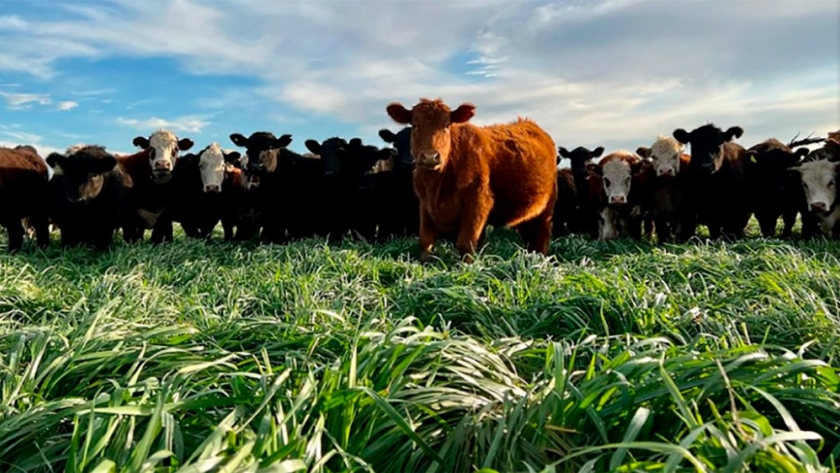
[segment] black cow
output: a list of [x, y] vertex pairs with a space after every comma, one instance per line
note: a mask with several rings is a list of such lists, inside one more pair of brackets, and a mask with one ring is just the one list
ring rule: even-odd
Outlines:
[[576, 201], [575, 206], [574, 216], [570, 218], [567, 226], [570, 233], [589, 235], [592, 238], [597, 238], [599, 233], [598, 226], [600, 218], [597, 203], [590, 200], [589, 191], [589, 170], [588, 166], [593, 164], [593, 160], [602, 156], [605, 147], [599, 146], [592, 150], [580, 146], [570, 151], [561, 146], [558, 150], [560, 156], [571, 161], [570, 169], [574, 180]]
[[679, 142], [691, 145], [691, 157], [684, 190], [682, 210], [683, 218], [680, 238], [684, 241], [695, 235], [697, 224], [706, 224], [711, 239], [718, 239], [722, 235], [728, 239], [743, 237], [745, 229], [751, 216], [749, 197], [747, 193], [746, 172], [749, 161], [746, 149], [731, 140], [742, 136], [743, 128], [734, 126], [724, 131], [710, 122], [689, 132], [681, 128], [674, 130], [673, 135]]
[[69, 156], [54, 152], [47, 157], [46, 162], [54, 169], [54, 174], [49, 184], [51, 200], [51, 217], [60, 230], [62, 247], [90, 245], [100, 250], [106, 250], [112, 242], [114, 233], [121, 224], [126, 190], [131, 185], [131, 178], [117, 166], [117, 159], [100, 146], [91, 145], [78, 148]]
[[378, 211], [377, 224], [378, 228], [377, 239], [383, 241], [393, 237], [404, 237], [415, 236], [419, 234], [419, 200], [413, 188], [413, 179], [414, 161], [411, 151], [411, 140], [412, 126], [406, 126], [395, 134], [387, 129], [381, 129], [378, 134], [385, 142], [393, 145], [396, 152], [391, 169], [382, 171], [370, 177], [375, 187], [374, 208]]
[[782, 142], [771, 138], [748, 149], [747, 154], [749, 161], [747, 172], [748, 191], [752, 204], [751, 208], [760, 226], [762, 234], [765, 238], [775, 237], [778, 218], [782, 217], [784, 224], [782, 238], [790, 238], [798, 213], [808, 210], [803, 208], [805, 200], [804, 193], [797, 173], [791, 171], [810, 151], [805, 147], [794, 151]]

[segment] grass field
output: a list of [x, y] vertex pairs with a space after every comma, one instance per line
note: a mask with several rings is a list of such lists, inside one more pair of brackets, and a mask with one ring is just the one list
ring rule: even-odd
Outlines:
[[183, 239], [162, 247], [116, 243], [112, 252], [99, 255], [86, 249], [36, 251], [30, 240], [22, 254], [0, 256], [0, 471], [135, 472], [263, 472], [326, 471], [427, 472], [631, 471], [800, 472], [834, 471], [840, 455], [840, 244], [752, 239], [733, 244], [704, 244], [658, 247], [630, 241], [599, 243], [570, 236], [553, 242], [549, 259], [519, 251], [517, 237], [501, 230], [488, 235], [489, 246], [472, 266], [459, 265], [452, 244], [438, 250], [441, 262], [418, 265], [414, 239], [373, 246], [350, 242], [335, 248], [313, 240], [282, 246], [206, 244]]

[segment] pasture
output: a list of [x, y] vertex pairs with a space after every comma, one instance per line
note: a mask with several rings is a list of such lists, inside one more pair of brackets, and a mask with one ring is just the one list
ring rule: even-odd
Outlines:
[[492, 231], [473, 265], [462, 265], [451, 242], [440, 247], [432, 264], [420, 265], [416, 237], [375, 245], [349, 241], [334, 246], [312, 238], [284, 245], [222, 244], [219, 228], [210, 244], [189, 239], [178, 230], [172, 244], [115, 242], [108, 253], [84, 248], [38, 250], [30, 239], [20, 253], [0, 255], [0, 471], [338, 472], [715, 471], [834, 471], [840, 451], [840, 266], [838, 241], [762, 240], [753, 220], [746, 239], [733, 243], [654, 244], [626, 239], [594, 241], [578, 236], [552, 239], [548, 258], [521, 250], [519, 237], [507, 230]]

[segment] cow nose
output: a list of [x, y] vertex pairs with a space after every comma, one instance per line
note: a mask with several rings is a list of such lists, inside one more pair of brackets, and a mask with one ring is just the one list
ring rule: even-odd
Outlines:
[[610, 203], [613, 204], [622, 204], [626, 203], [626, 197], [622, 195], [614, 195], [610, 197]]
[[221, 191], [221, 187], [218, 185], [206, 185], [205, 188], [205, 192], [212, 193], [217, 193]]
[[155, 163], [155, 170], [171, 171], [172, 165], [170, 161], [159, 161]]
[[664, 169], [660, 170], [660, 175], [663, 176], [673, 176], [673, 170], [669, 168], [668, 169]]
[[430, 151], [424, 151], [420, 153], [421, 162], [427, 165], [435, 165], [440, 164], [441, 158], [440, 153], [431, 149]]
[[812, 211], [823, 211], [827, 210], [827, 204], [824, 202], [815, 202], [810, 204], [810, 207]]

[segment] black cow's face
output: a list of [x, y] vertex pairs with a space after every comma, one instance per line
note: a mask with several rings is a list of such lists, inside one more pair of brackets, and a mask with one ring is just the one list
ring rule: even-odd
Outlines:
[[682, 128], [674, 130], [673, 137], [683, 144], [691, 144], [691, 158], [689, 168], [710, 174], [720, 169], [724, 156], [724, 144], [742, 136], [744, 130], [738, 126], [734, 126], [724, 131], [712, 124], [707, 124], [688, 132]]
[[278, 138], [273, 133], [267, 132], [256, 132], [247, 138], [240, 134], [236, 133], [230, 135], [230, 139], [235, 145], [246, 149], [246, 155], [244, 159], [247, 161], [244, 168], [247, 173], [255, 174], [264, 173], [271, 173], [276, 170], [278, 163], [278, 156], [280, 150], [287, 147], [292, 141], [291, 135], [285, 134]]
[[[585, 174], [587, 165], [592, 163], [592, 160], [601, 156], [604, 152], [604, 148], [600, 146], [591, 151], [585, 147], [580, 146], [570, 151], [563, 147], [558, 147], [559, 156], [570, 160], [573, 174]], [[558, 165], [560, 161], [558, 158]]]
[[396, 151], [395, 169], [413, 169], [413, 159], [411, 151], [411, 126], [407, 126], [402, 129], [396, 134], [387, 129], [383, 129], [379, 131], [379, 136], [387, 143], [393, 144]]
[[769, 144], [767, 143], [751, 148], [748, 152], [751, 173], [762, 187], [779, 192], [786, 191], [791, 181], [791, 168], [797, 166], [802, 158], [808, 155], [809, 149], [801, 148], [794, 152], [783, 144], [777, 142]]
[[105, 175], [113, 170], [117, 164], [116, 158], [105, 151], [104, 147], [94, 146], [86, 146], [78, 149], [72, 154], [68, 156], [55, 152], [50, 154], [45, 161], [53, 169], [54, 173], [51, 183], [52, 188], [56, 191], [59, 197], [72, 204], [85, 202], [95, 199], [100, 193], [104, 184]]
[[335, 178], [341, 175], [343, 167], [345, 166], [348, 158], [348, 142], [341, 138], [335, 137], [326, 140], [322, 143], [312, 139], [304, 141], [306, 148], [313, 153], [320, 156], [323, 174], [327, 178]]

